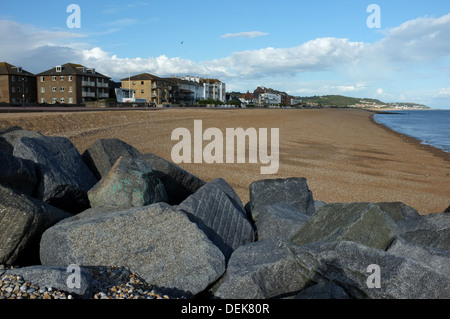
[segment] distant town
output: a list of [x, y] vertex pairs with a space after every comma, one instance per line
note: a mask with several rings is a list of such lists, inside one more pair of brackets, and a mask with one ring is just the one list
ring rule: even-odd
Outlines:
[[343, 107], [373, 109], [428, 109], [427, 106], [414, 103], [385, 103], [375, 99], [345, 97], [338, 95], [332, 95], [307, 97], [293, 96], [285, 92], [260, 86], [252, 91], [240, 92], [227, 92], [225, 83], [218, 79], [193, 76], [181, 76], [161, 77], [147, 73], [131, 75], [116, 82], [109, 77], [100, 73], [94, 68], [72, 63], [57, 66], [36, 74], [27, 71], [21, 67], [12, 65], [6, 62], [0, 62], [0, 106], [50, 106], [55, 105], [66, 106], [109, 107], [126, 105], [153, 107], [191, 106], [229, 107], [249, 108], [253, 107], [276, 108], [316, 108]]

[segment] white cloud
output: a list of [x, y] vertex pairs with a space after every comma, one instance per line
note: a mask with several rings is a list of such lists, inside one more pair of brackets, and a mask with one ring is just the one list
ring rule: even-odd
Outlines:
[[229, 33], [222, 35], [221, 38], [225, 38], [225, 39], [230, 38], [241, 37], [248, 38], [252, 38], [266, 36], [270, 33], [266, 33], [259, 31], [251, 31], [249, 32], [230, 33]]

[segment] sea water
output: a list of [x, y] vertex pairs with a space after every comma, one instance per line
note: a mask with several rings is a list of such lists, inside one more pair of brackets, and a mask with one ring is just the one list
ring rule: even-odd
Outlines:
[[400, 133], [416, 138], [424, 144], [430, 145], [450, 153], [450, 109], [448, 110], [404, 110], [385, 112], [378, 114], [374, 116], [375, 121], [392, 129]]

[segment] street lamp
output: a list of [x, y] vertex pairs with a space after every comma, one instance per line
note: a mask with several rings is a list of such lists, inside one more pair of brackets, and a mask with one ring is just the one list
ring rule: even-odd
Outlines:
[[22, 77], [22, 107], [26, 106], [24, 105], [25, 103], [25, 92], [24, 88], [25, 89], [24, 87], [25, 77]]

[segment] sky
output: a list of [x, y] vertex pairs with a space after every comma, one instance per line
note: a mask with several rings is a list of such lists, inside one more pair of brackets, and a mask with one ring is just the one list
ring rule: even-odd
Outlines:
[[339, 94], [344, 96], [375, 98], [385, 102], [412, 102], [424, 104], [434, 108], [450, 108], [450, 0], [380, 0], [310, 1], [288, 0], [226, 0], [222, 1], [188, 0], [157, 1], [77, 0], [38, 1], [3, 1], [0, 13], [0, 61], [23, 67], [27, 71], [38, 73], [65, 63], [77, 63], [92, 67], [116, 81], [129, 76], [147, 72], [162, 77], [187, 75], [218, 79], [226, 83], [228, 91], [252, 92], [260, 85], [300, 96]]

